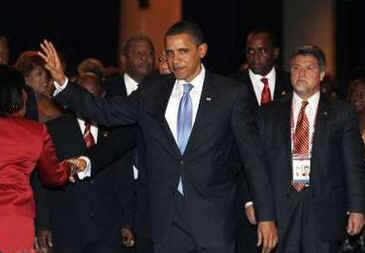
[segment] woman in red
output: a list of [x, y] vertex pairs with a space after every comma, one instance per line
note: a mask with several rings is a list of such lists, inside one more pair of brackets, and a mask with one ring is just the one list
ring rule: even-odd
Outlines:
[[58, 186], [66, 183], [70, 175], [70, 168], [64, 164], [59, 164], [55, 152], [54, 146], [45, 126], [41, 124], [28, 120], [24, 118], [26, 95], [24, 88], [25, 83], [21, 74], [13, 68], [6, 66], [0, 66], [0, 183], [0, 252], [7, 253], [29, 252], [33, 250], [34, 232], [35, 204], [32, 189], [30, 183], [30, 176], [32, 172], [37, 164], [40, 171], [42, 182], [50, 186]]

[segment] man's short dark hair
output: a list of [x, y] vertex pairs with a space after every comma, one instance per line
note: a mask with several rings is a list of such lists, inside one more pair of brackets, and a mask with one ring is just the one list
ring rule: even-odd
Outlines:
[[0, 117], [6, 117], [21, 110], [24, 106], [23, 95], [23, 91], [25, 88], [25, 83], [23, 75], [14, 68], [6, 65], [0, 65]]
[[179, 35], [185, 33], [190, 35], [195, 41], [197, 45], [199, 45], [205, 42], [204, 39], [203, 33], [200, 27], [200, 26], [195, 23], [187, 21], [180, 21], [171, 26], [165, 34], [165, 38], [168, 36]]
[[279, 41], [277, 35], [270, 29], [266, 27], [258, 27], [251, 30], [250, 30], [247, 36], [247, 40], [251, 37], [256, 35], [259, 34], [265, 34], [267, 35], [270, 42], [273, 48], [279, 48]]
[[306, 45], [296, 48], [291, 56], [291, 60], [295, 58], [295, 57], [299, 55], [306, 56], [312, 56], [317, 59], [318, 64], [321, 72], [324, 72], [326, 69], [326, 61], [324, 52], [317, 46], [313, 45]]
[[150, 46], [153, 52], [155, 50], [154, 47], [154, 46], [151, 40], [148, 36], [142, 35], [136, 35], [130, 37], [126, 40], [122, 42], [120, 50], [120, 53], [125, 56], [128, 56], [130, 49], [133, 43], [134, 43], [142, 41], [147, 42]]

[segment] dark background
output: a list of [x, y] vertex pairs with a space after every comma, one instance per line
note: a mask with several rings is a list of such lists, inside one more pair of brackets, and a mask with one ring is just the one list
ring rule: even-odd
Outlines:
[[[106, 65], [117, 65], [118, 37], [119, 26], [120, 0], [102, 1], [70, 1], [3, 1], [0, 17], [0, 32], [8, 35], [11, 51], [11, 63], [13, 63], [20, 53], [25, 50], [37, 50], [42, 39], [46, 38], [55, 42], [57, 49], [63, 52], [71, 68], [75, 66], [83, 59], [87, 57], [97, 57], [104, 61]], [[195, 21], [203, 27], [209, 47], [206, 63], [207, 67], [218, 73], [227, 74], [235, 72], [244, 58], [244, 37], [253, 26], [267, 26], [273, 30], [281, 37], [282, 15], [282, 1], [250, 0], [202, 1], [194, 0], [183, 0], [183, 15], [184, 19]], [[338, 78], [343, 84], [349, 79], [353, 68], [365, 64], [365, 37], [364, 20], [365, 1], [359, 0], [337, 0], [337, 46]]]

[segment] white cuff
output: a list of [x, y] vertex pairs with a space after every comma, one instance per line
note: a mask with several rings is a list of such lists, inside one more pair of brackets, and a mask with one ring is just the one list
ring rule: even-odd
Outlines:
[[87, 165], [86, 166], [85, 170], [81, 172], [78, 172], [77, 174], [80, 180], [82, 180], [87, 177], [91, 177], [91, 163], [89, 158], [84, 156], [80, 156], [79, 159], [81, 159], [85, 161]]
[[253, 205], [253, 201], [249, 201], [245, 203], [244, 206], [245, 208], [249, 208], [248, 207]]
[[53, 82], [55, 87], [55, 89], [53, 95], [54, 96], [55, 96], [65, 89], [67, 86], [68, 82], [68, 78], [66, 77], [65, 76], [65, 81], [63, 85], [62, 83], [62, 85], [58, 83], [55, 81]]

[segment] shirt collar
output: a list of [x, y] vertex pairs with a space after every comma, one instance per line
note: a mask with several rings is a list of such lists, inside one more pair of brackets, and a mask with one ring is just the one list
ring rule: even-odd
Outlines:
[[205, 68], [203, 64], [201, 64], [201, 71], [199, 73], [192, 81], [188, 82], [184, 80], [177, 80], [176, 82], [179, 86], [181, 83], [181, 86], [186, 83], [189, 83], [193, 85], [194, 89], [194, 90], [201, 89], [202, 89], [205, 78], [206, 71]]
[[124, 80], [126, 84], [130, 84], [136, 86], [138, 86], [138, 83], [126, 73], [124, 73]]
[[251, 79], [254, 82], [261, 82], [261, 79], [265, 77], [266, 78], [269, 80], [269, 83], [275, 83], [276, 73], [275, 67], [273, 67], [269, 73], [265, 76], [259, 75], [261, 74], [255, 74], [250, 68], [249, 71], [249, 75]]
[[[320, 91], [318, 91], [306, 100], [308, 103], [308, 105], [318, 105], [320, 97]], [[293, 100], [294, 104], [298, 104], [301, 105], [301, 104], [304, 100], [301, 98], [300, 98], [298, 94], [294, 91], [293, 94]]]

